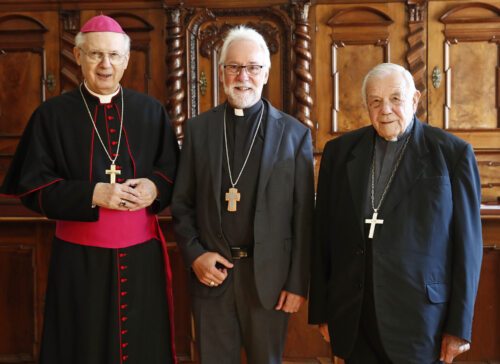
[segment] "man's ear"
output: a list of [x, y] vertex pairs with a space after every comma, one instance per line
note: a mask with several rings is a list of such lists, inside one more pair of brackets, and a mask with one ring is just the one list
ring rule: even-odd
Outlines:
[[420, 91], [416, 90], [413, 96], [412, 103], [413, 110], [415, 113], [418, 107], [418, 103], [421, 95]]
[[267, 84], [269, 76], [270, 69], [266, 67], [265, 69], [265, 73], [264, 80], [263, 84]]
[[78, 65], [81, 66], [81, 60], [80, 62], [81, 56], [81, 50], [77, 47], [75, 46], [73, 49], [73, 54], [75, 58]]
[[223, 81], [224, 73], [224, 69], [222, 64], [219, 64], [218, 67], [219, 82], [222, 83]]

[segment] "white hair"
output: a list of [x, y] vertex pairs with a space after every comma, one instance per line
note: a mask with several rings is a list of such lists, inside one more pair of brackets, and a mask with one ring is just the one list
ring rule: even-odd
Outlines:
[[244, 40], [251, 41], [255, 43], [260, 47], [264, 54], [264, 66], [269, 69], [271, 66], [270, 53], [266, 42], [260, 33], [253, 29], [243, 25], [241, 25], [231, 29], [226, 36], [222, 45], [220, 54], [219, 65], [223, 65], [226, 61], [227, 51], [232, 42], [237, 41]]
[[397, 74], [401, 74], [406, 83], [407, 90], [412, 96], [417, 91], [415, 85], [413, 77], [410, 72], [403, 67], [397, 64], [389, 63], [380, 63], [369, 71], [366, 75], [363, 81], [361, 90], [362, 94], [363, 101], [365, 106], [367, 105], [366, 87], [369, 81], [373, 78], [379, 78], [387, 76], [395, 73]]
[[[78, 32], [76, 36], [75, 37], [75, 47], [80, 48], [82, 47], [85, 42], [85, 36], [87, 33]], [[122, 34], [124, 38], [125, 52], [128, 53], [130, 52], [130, 48], [131, 40], [129, 36], [127, 34], [123, 33], [119, 33], [117, 34]]]

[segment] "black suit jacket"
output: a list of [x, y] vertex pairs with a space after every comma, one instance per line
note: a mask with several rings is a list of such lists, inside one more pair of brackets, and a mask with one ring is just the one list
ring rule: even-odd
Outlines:
[[[310, 245], [312, 234], [312, 221], [314, 198], [313, 156], [310, 130], [292, 117], [276, 109], [266, 100], [268, 109], [264, 143], [260, 167], [255, 215], [253, 223], [254, 237], [254, 260], [255, 282], [260, 301], [265, 308], [272, 308], [277, 302], [280, 291], [284, 289], [303, 296], [307, 295], [309, 275]], [[220, 203], [223, 154], [223, 123], [224, 103], [186, 122], [184, 142], [171, 206], [177, 241], [188, 268], [198, 256], [208, 251], [217, 252], [231, 261], [229, 245], [224, 239], [221, 227], [221, 208], [227, 208]], [[209, 296], [220, 295], [227, 287], [232, 275], [218, 288], [210, 288], [200, 283], [191, 272], [191, 287], [194, 295]]]
[[365, 282], [365, 256], [367, 239], [364, 209], [367, 198], [375, 131], [371, 126], [348, 133], [328, 143], [325, 148], [320, 170], [316, 210], [316, 233], [313, 252], [309, 319], [311, 323], [328, 323], [334, 352], [340, 357], [347, 357], [352, 350], [358, 329], [365, 285], [373, 284], [375, 307], [381, 339], [387, 353], [394, 363], [432, 363], [438, 358], [442, 334], [446, 333], [471, 340], [472, 319], [482, 256], [482, 242], [480, 212], [480, 183], [474, 154], [470, 145], [448, 133], [415, 120], [413, 134], [379, 214], [384, 223], [376, 226], [373, 242], [373, 282]]

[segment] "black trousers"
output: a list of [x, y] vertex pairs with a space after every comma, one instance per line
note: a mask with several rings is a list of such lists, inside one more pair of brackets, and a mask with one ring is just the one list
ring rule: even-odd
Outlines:
[[266, 309], [260, 304], [255, 287], [252, 257], [235, 261], [230, 284], [222, 295], [209, 298], [193, 296], [193, 311], [195, 320], [196, 338], [201, 364], [237, 364], [241, 362], [241, 346], [245, 349], [248, 364], [281, 364], [289, 315], [283, 312], [272, 309]]
[[393, 364], [384, 349], [383, 344], [380, 337], [377, 320], [373, 292], [372, 239], [367, 242], [366, 257], [365, 286], [364, 292], [363, 305], [358, 335], [350, 357], [346, 359], [346, 364]]

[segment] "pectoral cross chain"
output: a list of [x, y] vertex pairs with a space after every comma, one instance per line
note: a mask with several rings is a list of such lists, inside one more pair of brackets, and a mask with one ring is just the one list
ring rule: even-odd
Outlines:
[[368, 224], [370, 224], [369, 236], [367, 236], [371, 239], [372, 239], [374, 235], [375, 229], [376, 224], [383, 224], [384, 220], [380, 219], [377, 219], [378, 215], [378, 214], [377, 210], [374, 210], [373, 214], [371, 219], [365, 219], [365, 223]]
[[227, 210], [231, 212], [233, 212], [237, 210], [237, 202], [239, 202], [241, 196], [237, 188], [231, 187], [225, 195], [225, 200], [228, 201], [228, 205]]
[[116, 169], [116, 165], [113, 163], [112, 165], [111, 163], [110, 169], [106, 169], [105, 172], [106, 174], [110, 175], [110, 183], [112, 184], [116, 183], [116, 175], [120, 175], [121, 173], [121, 171]]

